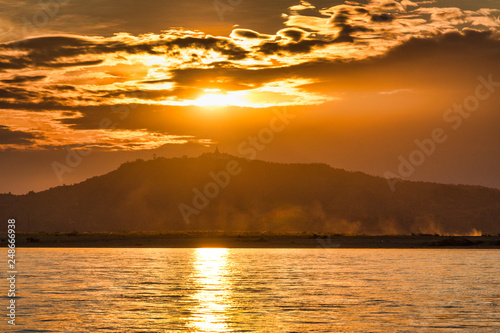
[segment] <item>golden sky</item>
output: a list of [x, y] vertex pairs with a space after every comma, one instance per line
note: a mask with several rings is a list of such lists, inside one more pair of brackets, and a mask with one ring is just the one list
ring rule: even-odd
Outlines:
[[453, 106], [466, 102], [483, 79], [500, 83], [500, 1], [281, 1], [222, 0], [218, 1], [85, 1], [57, 0], [12, 2], [0, 0], [0, 170], [5, 178], [0, 185], [0, 191], [22, 193], [31, 189], [42, 189], [60, 184], [62, 179], [53, 174], [53, 161], [64, 162], [68, 150], [91, 149], [93, 153], [64, 177], [64, 182], [72, 183], [109, 170], [131, 157], [188, 155], [212, 149], [216, 145], [233, 155], [242, 155], [241, 144], [268, 125], [277, 111], [294, 114], [293, 120], [258, 152], [257, 158], [285, 162], [324, 162], [333, 166], [383, 176], [389, 172], [397, 175], [400, 155], [407, 159], [418, 146], [415, 141], [430, 138], [434, 129], [442, 128], [447, 137], [407, 179], [476, 184], [500, 188], [499, 125], [500, 86], [481, 101], [476, 111], [459, 113]]

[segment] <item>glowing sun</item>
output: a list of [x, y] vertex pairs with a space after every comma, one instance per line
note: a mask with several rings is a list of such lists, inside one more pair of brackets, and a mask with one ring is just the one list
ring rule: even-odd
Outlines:
[[211, 107], [215, 107], [219, 106], [222, 107], [231, 105], [232, 106], [248, 106], [249, 102], [245, 101], [244, 95], [240, 92], [234, 92], [222, 93], [217, 89], [206, 89], [204, 94], [195, 100], [193, 104], [199, 106]]

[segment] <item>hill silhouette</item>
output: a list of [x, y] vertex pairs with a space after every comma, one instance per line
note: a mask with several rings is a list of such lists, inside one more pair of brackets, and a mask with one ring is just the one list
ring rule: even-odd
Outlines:
[[205, 154], [196, 158], [159, 158], [147, 161], [139, 160], [123, 164], [115, 171], [70, 186], [61, 186], [40, 192], [22, 195], [0, 194], [1, 219], [17, 218], [18, 231], [40, 232], [71, 231], [156, 231], [201, 230], [296, 232], [318, 232], [348, 234], [408, 234], [412, 233], [439, 234], [470, 234], [480, 232], [487, 234], [500, 234], [500, 190], [476, 186], [454, 185], [403, 181], [397, 184], [396, 192], [392, 192], [385, 179], [356, 172], [349, 172], [331, 167], [325, 164], [285, 164], [246, 160], [224, 154]]

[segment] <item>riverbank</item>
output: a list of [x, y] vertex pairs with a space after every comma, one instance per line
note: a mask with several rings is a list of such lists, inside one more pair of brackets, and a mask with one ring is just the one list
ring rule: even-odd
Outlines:
[[[61, 247], [130, 248], [188, 248], [211, 247], [238, 248], [500, 248], [500, 236], [448, 236], [426, 235], [370, 236], [350, 236], [306, 233], [296, 234], [248, 233], [188, 232], [166, 233], [148, 233], [144, 232], [130, 233], [86, 233], [73, 232], [69, 233], [17, 233], [16, 238], [16, 247]], [[4, 233], [0, 238], [0, 246], [7, 246], [7, 238]]]

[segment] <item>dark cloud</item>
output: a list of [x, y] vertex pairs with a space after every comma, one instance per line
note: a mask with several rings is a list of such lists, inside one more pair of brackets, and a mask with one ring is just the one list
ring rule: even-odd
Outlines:
[[85, 61], [65, 62], [45, 63], [41, 64], [42, 67], [58, 68], [67, 67], [89, 66], [90, 66], [102, 64], [105, 60], [91, 60], [89, 61]]
[[394, 18], [391, 14], [385, 13], [381, 13], [383, 14], [372, 14], [371, 17], [371, 21], [374, 22], [383, 23], [388, 22], [392, 22]]
[[336, 38], [337, 43], [338, 42], [352, 43], [354, 42], [354, 38], [351, 34], [354, 32], [359, 31], [360, 27], [356, 28], [356, 29], [351, 26], [352, 25], [346, 24], [341, 24], [341, 29]]
[[[29, 67], [49, 67], [49, 68], [97, 65], [103, 62], [102, 55], [123, 52], [131, 54], [147, 53], [153, 55], [166, 55], [176, 49], [183, 49], [196, 48], [215, 51], [227, 56], [229, 60], [241, 60], [247, 56], [248, 51], [238, 46], [229, 38], [207, 36], [201, 37], [181, 37], [142, 42], [136, 42], [107, 39], [103, 40], [94, 40], [81, 37], [56, 36], [32, 38], [16, 42], [0, 44], [0, 52], [13, 50], [26, 51], [27, 55], [15, 56], [0, 55], [0, 69], [19, 69]], [[88, 56], [89, 60], [80, 60], [79, 56]], [[67, 61], [68, 57], [78, 59], [73, 61]], [[162, 46], [164, 50], [157, 50]]]
[[156, 80], [146, 80], [140, 81], [140, 83], [151, 84], [156, 84], [161, 83], [170, 82], [173, 80], [169, 79], [160, 79]]
[[42, 75], [38, 76], [27, 76], [17, 75], [10, 79], [8, 79], [0, 80], [0, 82], [11, 84], [14, 83], [20, 83], [38, 81], [43, 79], [47, 77]]
[[242, 48], [234, 44], [230, 39], [213, 37], [208, 36], [204, 38], [196, 37], [192, 37], [178, 38], [174, 40], [170, 41], [162, 42], [155, 43], [155, 46], [166, 45], [164, 46], [172, 47], [176, 46], [180, 48], [195, 48], [195, 47], [213, 50], [221, 53], [227, 56], [229, 60], [240, 60], [245, 58], [249, 52]]
[[298, 42], [292, 42], [285, 44], [281, 44], [278, 42], [267, 42], [257, 47], [260, 52], [266, 55], [278, 54], [289, 53], [295, 54], [302, 53], [309, 53], [315, 47], [325, 47], [333, 42], [327, 41], [310, 39], [308, 40], [302, 40]]
[[57, 91], [74, 91], [78, 90], [74, 86], [68, 85], [49, 85], [38, 88], [23, 86], [4, 86], [0, 86], [0, 109], [11, 109], [35, 111], [66, 110], [72, 110], [71, 106], [75, 100], [89, 101], [90, 93], [86, 96], [80, 96], [69, 98], [63, 97], [57, 94]]
[[8, 87], [4, 86], [5, 87], [0, 87], [0, 99], [13, 99], [17, 101], [27, 101], [31, 99], [35, 98], [39, 96], [38, 93], [22, 88], [9, 86]]
[[369, 12], [370, 11], [365, 8], [361, 7], [355, 7], [354, 10], [357, 13], [364, 14], [368, 14]]
[[341, 26], [344, 24], [348, 23], [350, 19], [350, 11], [351, 7], [349, 6], [338, 6], [340, 7], [331, 17], [328, 23], [335, 26]]
[[463, 32], [452, 32], [441, 34], [437, 34], [432, 38], [412, 38], [400, 45], [394, 48], [384, 56], [386, 62], [390, 62], [394, 61], [398, 63], [405, 61], [408, 65], [418, 63], [422, 61], [444, 62], [453, 65], [458, 61], [463, 61], [462, 66], [467, 67], [472, 67], [467, 65], [482, 66], [485, 62], [491, 63], [491, 61], [500, 62], [500, 40], [496, 39], [491, 31], [480, 31], [469, 29], [464, 29]]
[[29, 145], [33, 144], [33, 140], [41, 136], [35, 135], [31, 133], [19, 131], [12, 130], [7, 126], [0, 125], [0, 145], [6, 145], [10, 144], [21, 145]]
[[282, 29], [277, 32], [277, 35], [288, 38], [292, 39], [294, 42], [298, 42], [304, 38], [307, 34], [307, 32], [301, 29], [295, 28], [285, 28], [287, 29]]
[[351, 33], [358, 32], [367, 32], [372, 30], [362, 26], [353, 26], [346, 23], [349, 20], [344, 18], [343, 14], [340, 14], [333, 20], [337, 20], [335, 25], [341, 29], [335, 37], [316, 35], [315, 38], [310, 38], [304, 39], [304, 37], [307, 33], [303, 30], [295, 28], [284, 29], [279, 31], [278, 34], [292, 39], [292, 41], [288, 43], [281, 43], [278, 41], [268, 41], [256, 47], [258, 51], [266, 55], [278, 54], [282, 55], [287, 53], [294, 54], [310, 53], [315, 48], [322, 48], [332, 44], [343, 43], [354, 43], [354, 38]]
[[75, 91], [77, 90], [76, 87], [69, 85], [49, 85], [44, 88], [51, 90], [66, 91]]
[[[368, 32], [373, 30], [368, 27], [357, 24], [352, 23], [354, 18], [361, 17], [365, 16], [369, 14], [368, 10], [362, 7], [346, 5], [337, 6], [336, 11], [332, 15], [328, 22], [328, 24], [339, 29], [338, 35], [336, 37], [334, 41], [336, 43], [352, 43], [356, 40], [352, 33], [361, 32]], [[386, 15], [388, 14], [382, 14], [379, 16]]]
[[82, 38], [77, 37], [55, 36], [51, 36], [49, 37], [43, 37], [31, 38], [19, 41], [1, 44], [0, 45], [0, 51], [3, 50], [9, 51], [11, 50], [26, 51], [27, 55], [15, 57], [23, 61], [26, 66], [44, 66], [53, 67], [51, 63], [62, 57], [74, 57], [79, 55], [88, 53], [94, 44], [92, 41]]
[[400, 4], [395, 1], [389, 1], [389, 2], [382, 4], [382, 6], [381, 7], [389, 10], [398, 9], [401, 7], [401, 4]]
[[22, 110], [39, 111], [62, 110], [69, 110], [73, 109], [69, 106], [73, 100], [69, 100], [51, 92], [42, 90], [36, 91], [25, 89], [21, 87], [7, 86], [0, 86], [0, 109], [13, 109]]
[[31, 64], [25, 58], [21, 57], [20, 58], [11, 56], [6, 56], [0, 55], [0, 71], [11, 69], [22, 69], [27, 67]]
[[310, 53], [315, 48], [322, 48], [333, 44], [344, 43], [354, 43], [354, 38], [351, 33], [360, 32], [367, 32], [372, 30], [362, 26], [352, 26], [348, 24], [342, 24], [341, 28], [338, 34], [334, 37], [317, 36], [313, 39], [301, 39], [303, 35], [297, 30], [293, 30], [285, 31], [285, 33], [295, 40], [284, 44], [277, 41], [269, 41], [255, 47], [261, 53], [268, 55], [276, 54], [281, 55], [286, 55], [286, 53], [293, 54], [297, 54]]

